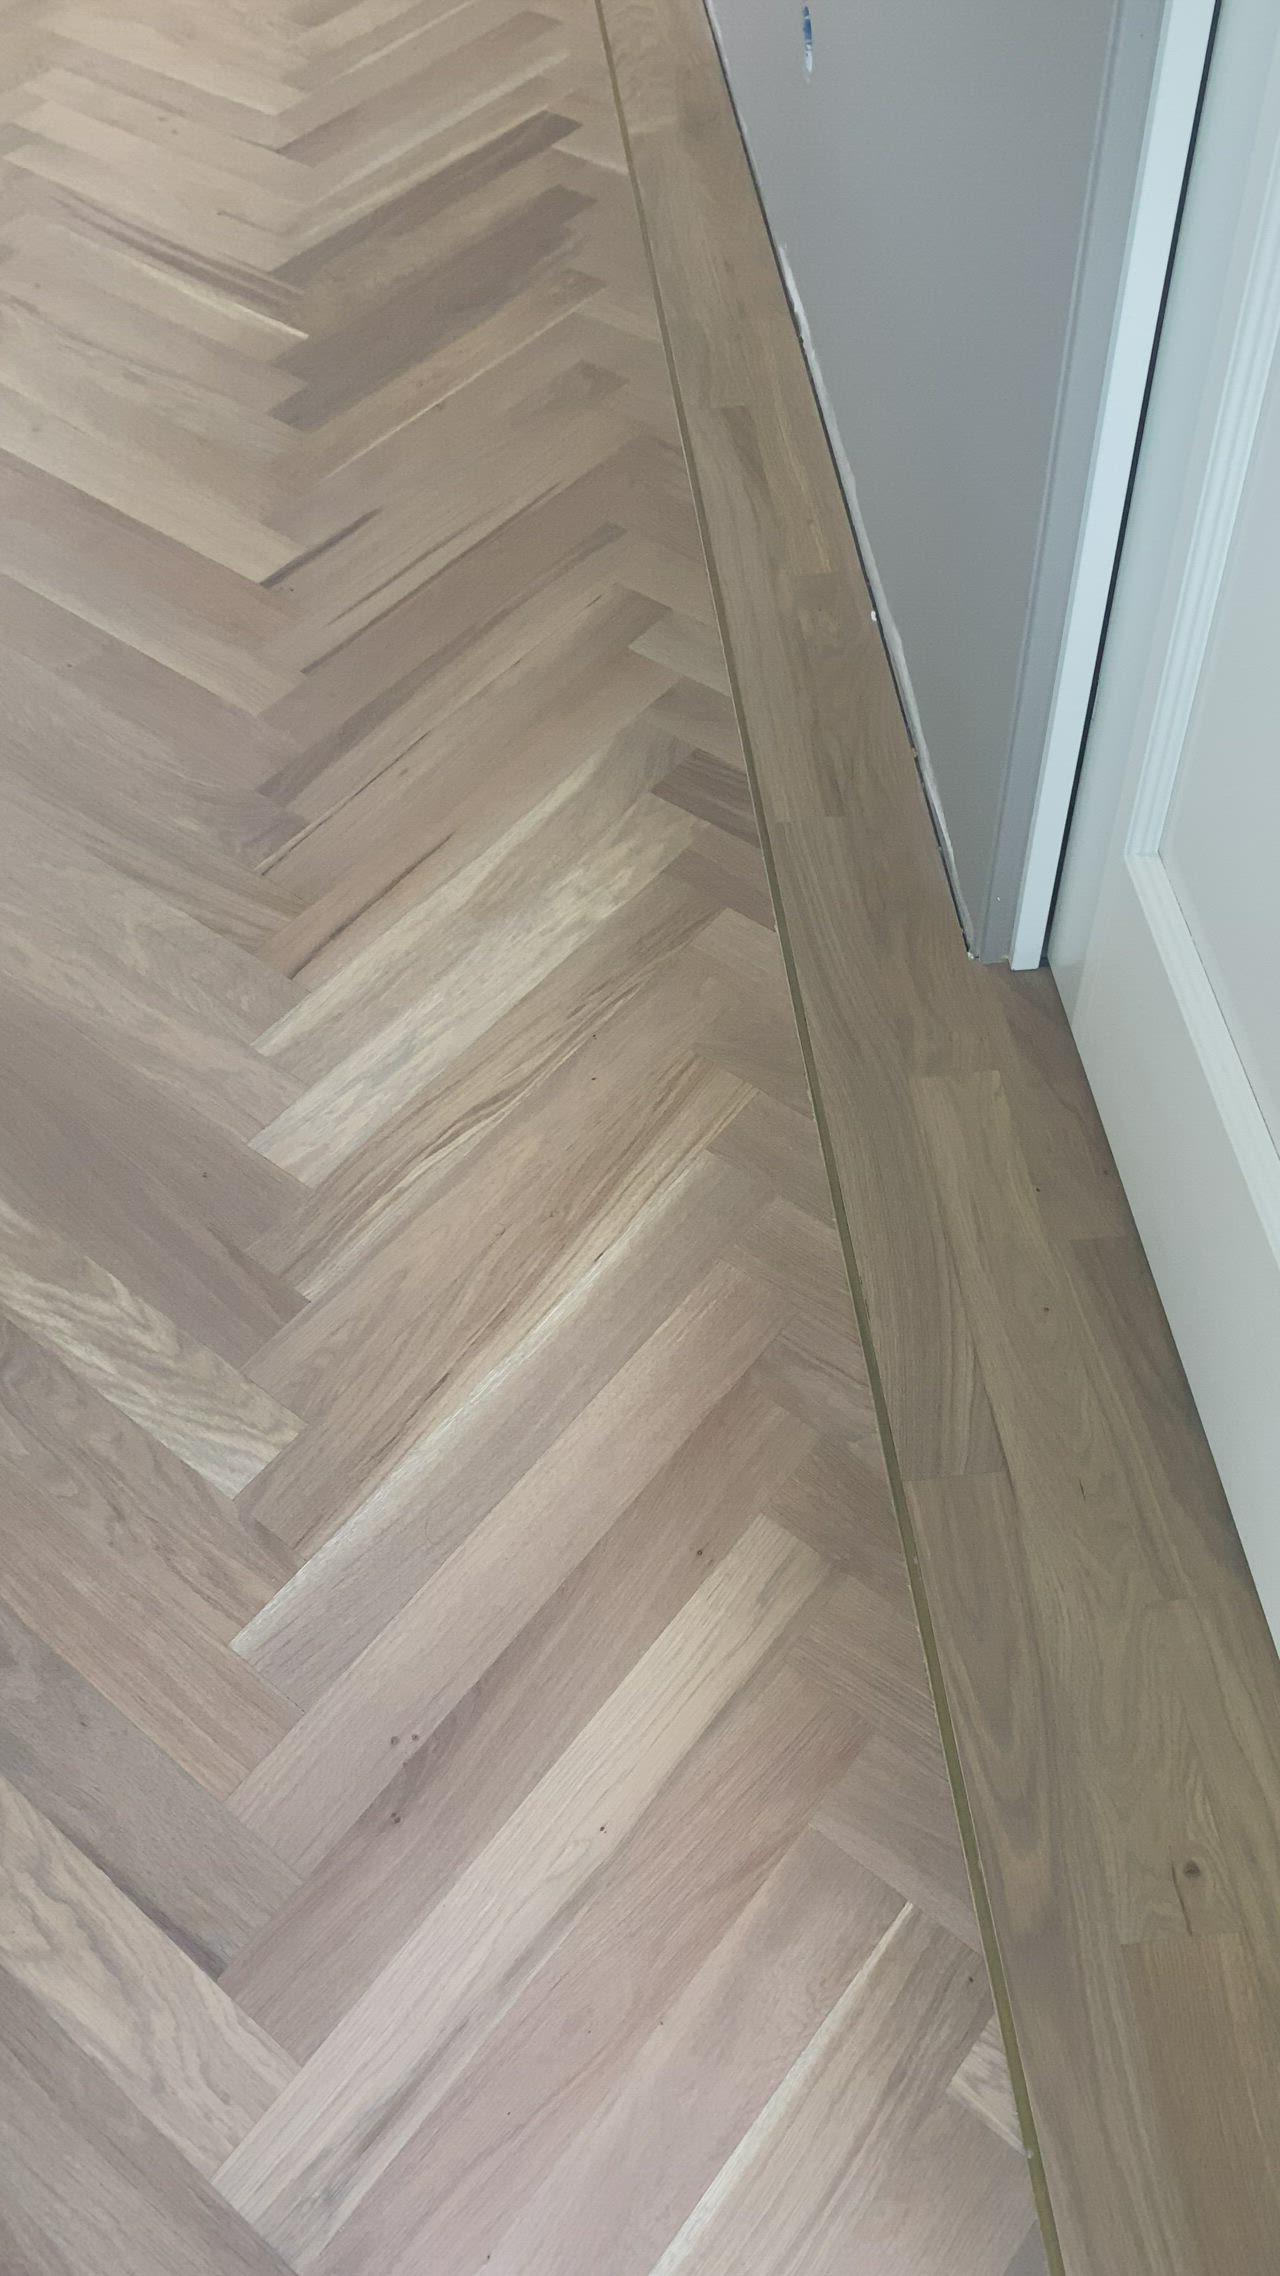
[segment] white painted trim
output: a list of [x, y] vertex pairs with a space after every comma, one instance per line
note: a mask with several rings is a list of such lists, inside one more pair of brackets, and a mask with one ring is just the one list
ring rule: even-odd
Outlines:
[[1130, 822], [1126, 850], [1130, 857], [1157, 853], [1200, 681], [1270, 376], [1280, 345], [1280, 153], [1271, 160], [1261, 202], [1261, 217], [1242, 286], [1239, 318], [1217, 411], [1168, 643], [1165, 667], [1152, 717], [1140, 785]]
[[1260, 1226], [1280, 1272], [1280, 1155], [1163, 861], [1154, 852], [1129, 856], [1128, 867], [1137, 899], [1232, 1152], [1237, 1161]]
[[1163, 23], [1098, 425], [1009, 959], [1015, 969], [1033, 968], [1041, 960], [1079, 760], [1183, 184], [1215, 12], [1213, 0], [1170, 0]]

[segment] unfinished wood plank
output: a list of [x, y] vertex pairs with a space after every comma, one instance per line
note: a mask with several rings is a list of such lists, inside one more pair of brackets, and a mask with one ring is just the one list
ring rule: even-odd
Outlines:
[[70, 1243], [37, 1226], [0, 1199], [3, 1257], [0, 1261], [0, 1307], [63, 1360], [69, 1369], [220, 1490], [234, 1495], [296, 1437], [301, 1421], [208, 1349], [199, 1345]]
[[[759, 1519], [450, 1891], [301, 2073], [296, 2083], [218, 2172], [222, 2192], [294, 2261], [312, 2260], [422, 2121], [460, 2064], [459, 2022], [473, 2020], [489, 1997], [511, 1997], [511, 1973], [632, 1828], [669, 1773], [797, 1614], [822, 1576], [817, 1558]], [[331, 2082], [349, 2075], [358, 2064], [362, 2093], [335, 2112]]]
[[114, 1882], [118, 1890], [194, 1961], [213, 1976], [285, 1906], [296, 1882], [288, 1867], [154, 1742], [8, 1611], [0, 1605], [0, 1773]]
[[5, 2181], [0, 2217], [0, 2244], [7, 2267], [31, 2276], [117, 2276], [124, 2256], [135, 2276], [170, 2276], [178, 2268], [198, 2268], [209, 2276], [282, 2276], [283, 2265], [228, 2208], [174, 2144], [146, 2119], [103, 2067], [87, 2055], [11, 1973], [0, 1969], [0, 2145]]
[[[497, 2276], [583, 2276], [607, 2263], [620, 2276], [643, 2276], [661, 2256], [897, 1914], [893, 1893], [811, 1838], [797, 1843], [677, 2001], [661, 2017], [618, 2091], [602, 2103], [484, 2260]], [[690, 2076], [707, 2081], [696, 2100], [687, 2093]], [[753, 1988], [749, 2003], [740, 1996], [744, 1982]]]
[[0, 1962], [37, 1996], [76, 2045], [92, 2056], [199, 2171], [209, 2174], [286, 2087], [295, 2067], [255, 2024], [240, 2015], [224, 1994], [12, 1787], [0, 1781], [4, 1838], [0, 1876]]
[[[269, 1681], [302, 1706], [310, 1705], [374, 1638], [452, 1551], [703, 1280], [725, 1250], [732, 1228], [759, 1197], [757, 1187], [702, 1156], [694, 1160], [654, 1199], [578, 1288], [502, 1357], [471, 1399], [412, 1444], [333, 1536], [264, 1607], [236, 1640], [236, 1649]], [[433, 1521], [423, 1525], [418, 1512], [430, 1506]]]
[[[750, 1366], [776, 1326], [776, 1311], [728, 1267], [721, 1267], [669, 1320], [472, 1533], [237, 1790], [233, 1805], [245, 1824], [259, 1829], [303, 1870], [316, 1863], [407, 1758], [432, 1732], [601, 1537], [640, 1485], [666, 1461]], [[705, 1354], [698, 1370], [689, 1364], [695, 1349]], [[600, 1474], [607, 1448], [610, 1473]]]
[[747, 1375], [724, 1397], [429, 1739], [399, 1767], [378, 1798], [222, 1979], [240, 2004], [299, 2059], [309, 2056], [451, 1881], [499, 1825], [738, 1538], [748, 1509], [801, 1459], [810, 1435], [788, 1415], [763, 1400]]
[[[524, 2197], [573, 2141], [603, 2092], [622, 2079], [638, 2048], [783, 1858], [821, 1794], [860, 1742], [861, 1728], [784, 1666], [764, 1669], [705, 1734], [605, 1872], [546, 1963], [530, 1980], [441, 2103], [391, 2164], [321, 2258], [325, 2276], [357, 2276], [372, 2249], [383, 2253], [396, 2276], [406, 2276], [427, 2249], [449, 2274], [479, 2265]], [[747, 1849], [738, 1840], [745, 1824], [753, 1829]]]
[[[681, 2271], [726, 2272], [750, 2259], [769, 2276], [797, 2265], [832, 2272], [855, 2261], [888, 2146], [919, 2123], [951, 2055], [970, 2035], [987, 1999], [972, 1962], [938, 1929], [926, 1924], [909, 1907], [896, 1914], [794, 2064], [654, 2266], [665, 2276]], [[913, 2041], [911, 2065], [897, 2066], [893, 2051], [905, 2023]]]

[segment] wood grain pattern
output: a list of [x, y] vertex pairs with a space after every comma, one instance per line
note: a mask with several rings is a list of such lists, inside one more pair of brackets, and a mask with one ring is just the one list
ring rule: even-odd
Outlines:
[[[1280, 1672], [1049, 975], [986, 972], [965, 957], [869, 597], [707, 24], [697, 0], [600, 0], [725, 632], [814, 1084], [935, 1652], [950, 1711], [1055, 2221], [1050, 2255], [1070, 2273], [1156, 2268], [1181, 2276], [1270, 2268], [1280, 2216], [1275, 2162], [1257, 2148], [1279, 2059]], [[815, 1612], [803, 1659], [861, 1708], [869, 1672], [834, 1649], [833, 1611], [853, 1574]], [[890, 1822], [868, 1753], [846, 1776], [855, 1856]], [[718, 2266], [747, 2243], [729, 2205], [686, 2242], [689, 2266]], [[932, 2134], [951, 2169], [962, 2117], [954, 2105]], [[919, 1893], [933, 1881], [903, 1793]], [[1229, 2074], [1232, 2148], [1215, 2156]], [[904, 1744], [901, 1693], [880, 1747]], [[746, 2196], [767, 2224], [783, 2211]], [[1029, 2242], [1014, 2267], [1039, 2265]], [[840, 1831], [838, 1801], [820, 1822]]]
[[0, 1927], [6, 1967], [29, 1988], [72, 2040], [128, 2092], [130, 2099], [202, 2172], [211, 2173], [231, 2143], [278, 2097], [293, 2071], [288, 2058], [12, 1787], [0, 1787], [3, 1834]]
[[[605, 49], [592, 0], [298, 0], [197, 12], [170, 0], [69, 0], [11, 11], [0, 40], [0, 640], [5, 666], [0, 887], [0, 2263], [15, 2276], [401, 2276], [653, 2271], [708, 2202], [780, 2197], [751, 2274], [807, 2268], [812, 2221], [836, 2263], [934, 2276], [999, 2276], [1035, 2228], [1025, 2160], [955, 2086], [1001, 2070], [962, 1854], [798, 1039]], [[984, 1460], [990, 1427], [974, 1377], [947, 1394]], [[1080, 1144], [1063, 1178], [1064, 1210], [1087, 1175]], [[1078, 1206], [1075, 1238], [1116, 1232]]]
[[[764, 1520], [757, 1521], [457, 1881], [277, 2103], [221, 2170], [218, 2186], [292, 2260], [312, 2259], [456, 2078], [493, 2004], [508, 2002], [521, 1969], [536, 1965], [541, 1939], [630, 1832], [697, 1736], [707, 1729], [815, 1590], [824, 1570], [812, 1553]], [[334, 2117], [334, 2080], [342, 2082], [340, 2115]]]
[[0, 1605], [0, 1772], [117, 1885], [117, 1889], [211, 1975], [219, 1974], [243, 1943], [266, 1928], [293, 1892], [296, 1877], [269, 1846], [259, 1840], [131, 1720]]

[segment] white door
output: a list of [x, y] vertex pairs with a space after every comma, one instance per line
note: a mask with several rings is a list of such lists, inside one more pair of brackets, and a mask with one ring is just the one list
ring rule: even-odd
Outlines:
[[1224, 0], [1167, 310], [1049, 955], [1273, 1632], [1280, 1639], [1280, 21], [1274, 0]]

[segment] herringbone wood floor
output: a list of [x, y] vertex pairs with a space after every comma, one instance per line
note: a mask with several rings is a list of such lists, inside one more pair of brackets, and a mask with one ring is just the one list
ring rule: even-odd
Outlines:
[[5, 663], [0, 1151], [0, 1965], [0, 2259], [7, 2276], [248, 2276], [285, 2266], [332, 2276], [1019, 2275], [1043, 2264], [771, 916], [599, 32], [588, 0], [304, 0], [273, 8], [30, 0], [4, 16], [0, 221], [0, 633]]

